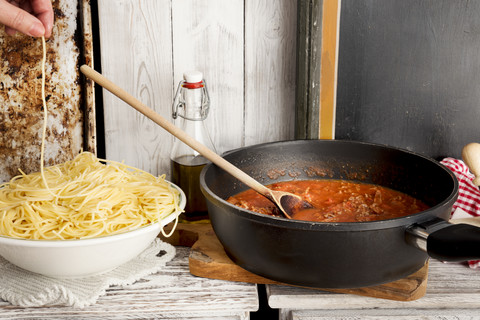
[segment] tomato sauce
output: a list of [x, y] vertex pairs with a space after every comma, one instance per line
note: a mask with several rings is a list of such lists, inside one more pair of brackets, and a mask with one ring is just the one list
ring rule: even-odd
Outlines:
[[[421, 201], [403, 193], [378, 185], [358, 183], [342, 180], [299, 180], [274, 183], [268, 186], [270, 189], [285, 191], [298, 195], [311, 204], [314, 208], [302, 209], [294, 214], [293, 219], [320, 222], [353, 222], [383, 220], [405, 216], [426, 210], [428, 206]], [[227, 201], [237, 206], [259, 213], [276, 216], [281, 216], [279, 209], [270, 201], [252, 189], [250, 189], [226, 199]]]

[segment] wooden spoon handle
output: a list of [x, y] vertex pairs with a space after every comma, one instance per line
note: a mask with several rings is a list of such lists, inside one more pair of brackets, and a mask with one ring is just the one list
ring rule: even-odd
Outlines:
[[80, 69], [83, 74], [137, 110], [156, 123], [209, 160], [251, 188], [266, 196], [270, 194], [270, 190], [257, 181], [235, 166], [218, 155], [210, 149], [190, 136], [182, 130], [171, 123], [163, 117], [112, 82], [96, 71], [86, 65], [82, 65]]
[[473, 181], [474, 184], [478, 186], [480, 185], [480, 144], [478, 143], [469, 143], [463, 148], [462, 153], [462, 157], [464, 161], [469, 168], [471, 172], [475, 175], [475, 179]]

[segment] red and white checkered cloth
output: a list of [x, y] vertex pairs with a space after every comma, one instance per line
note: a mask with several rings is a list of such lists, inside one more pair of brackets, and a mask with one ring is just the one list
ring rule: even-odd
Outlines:
[[[450, 158], [445, 158], [440, 162], [454, 173], [459, 183], [459, 195], [457, 200], [454, 204], [452, 210], [452, 219], [470, 217], [476, 217], [480, 216], [480, 190], [472, 181], [475, 177], [470, 171], [467, 165], [461, 160]], [[467, 262], [471, 268], [480, 268], [480, 260], [476, 260]]]
[[459, 194], [458, 198], [453, 207], [452, 214], [454, 213], [457, 208], [461, 208], [465, 212], [474, 217], [480, 216], [480, 191], [478, 187], [474, 185], [472, 181], [475, 177], [469, 170], [468, 166], [462, 161], [452, 158], [445, 158], [440, 162], [452, 171], [455, 175], [459, 183]]

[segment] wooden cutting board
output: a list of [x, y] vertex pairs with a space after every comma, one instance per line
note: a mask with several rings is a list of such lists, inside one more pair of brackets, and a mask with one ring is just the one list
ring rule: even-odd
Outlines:
[[[286, 285], [281, 283], [256, 275], [236, 265], [227, 255], [209, 223], [189, 224], [183, 224], [179, 223], [175, 232], [170, 238], [163, 238], [161, 239], [174, 245], [191, 247], [189, 259], [189, 268], [192, 275], [206, 278], [262, 284], [275, 284]], [[351, 289], [318, 289], [332, 292], [352, 294], [401, 301], [410, 301], [418, 299], [425, 295], [427, 286], [428, 270], [428, 263], [418, 271], [408, 277], [389, 283], [371, 287]]]

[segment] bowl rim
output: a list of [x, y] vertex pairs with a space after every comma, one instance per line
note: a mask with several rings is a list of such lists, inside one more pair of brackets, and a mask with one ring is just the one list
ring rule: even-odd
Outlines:
[[175, 184], [169, 181], [165, 180], [171, 186], [179, 191], [180, 195], [179, 194], [180, 202], [179, 200], [178, 210], [175, 210], [162, 220], [130, 230], [125, 231], [121, 233], [90, 238], [80, 239], [67, 239], [63, 240], [59, 239], [53, 239], [49, 240], [45, 239], [32, 239], [16, 238], [4, 235], [0, 235], [0, 244], [7, 244], [20, 246], [39, 247], [72, 247], [96, 245], [102, 243], [102, 244], [114, 242], [120, 240], [136, 237], [138, 234], [142, 234], [152, 232], [157, 228], [160, 233], [161, 228], [173, 221], [182, 213], [186, 205], [186, 196], [183, 190]]

